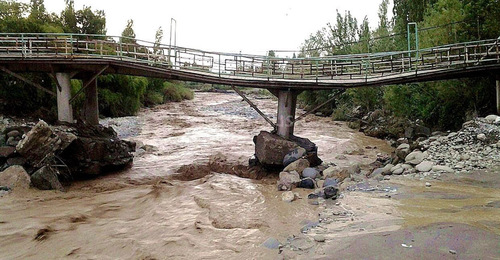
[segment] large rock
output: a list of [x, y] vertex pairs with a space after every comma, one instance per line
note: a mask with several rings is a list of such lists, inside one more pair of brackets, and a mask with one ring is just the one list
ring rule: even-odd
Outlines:
[[[317, 153], [318, 147], [308, 139], [294, 136], [287, 140], [277, 135], [262, 131], [258, 136], [254, 137], [255, 149], [255, 155], [261, 164], [268, 167], [277, 167], [284, 166], [294, 160], [298, 155], [293, 158], [284, 158], [295, 149], [300, 147], [306, 150], [306, 153], [302, 157], [310, 162], [310, 166], [313, 167], [320, 165], [323, 161], [317, 157]], [[297, 152], [302, 152], [302, 149], [298, 149]]]
[[299, 174], [296, 172], [281, 172], [279, 175], [278, 185], [278, 190], [283, 191], [289, 191], [296, 187], [301, 181]]
[[19, 166], [11, 166], [4, 171], [0, 173], [0, 186], [5, 186], [10, 188], [14, 190], [19, 189], [28, 189], [30, 186], [30, 177], [23, 167]]
[[326, 179], [329, 178], [334, 178], [341, 182], [347, 178], [349, 178], [353, 175], [358, 174], [361, 172], [360, 166], [357, 164], [355, 164], [350, 166], [344, 167], [332, 166], [323, 171], [323, 175]]
[[495, 123], [496, 119], [497, 121], [498, 116], [496, 115], [490, 115], [486, 117], [485, 120], [486, 122], [491, 124]]
[[59, 181], [57, 171], [50, 167], [46, 166], [44, 166], [33, 174], [31, 177], [31, 182], [34, 187], [39, 189], [42, 190], [58, 190], [63, 191], [63, 187]]
[[283, 171], [286, 172], [290, 172], [295, 171], [300, 174], [304, 171], [304, 169], [308, 168], [310, 165], [309, 161], [305, 159], [300, 159], [288, 165]]
[[2, 146], [4, 147], [0, 147], [0, 158], [7, 158], [13, 155], [16, 149], [14, 148], [16, 147], [6, 146]]
[[285, 156], [293, 150], [299, 147], [296, 143], [287, 140], [277, 135], [275, 135], [265, 131], [262, 131], [259, 135], [254, 138], [255, 146], [255, 154], [260, 163], [266, 166], [282, 166]]
[[292, 150], [292, 151], [285, 155], [284, 159], [283, 160], [283, 164], [285, 167], [292, 163], [296, 161], [305, 155], [306, 155], [307, 151], [303, 148], [301, 147], [299, 147]]
[[36, 124], [17, 145], [16, 149], [18, 153], [24, 157], [30, 165], [37, 167], [44, 163], [47, 160], [53, 157], [56, 150], [60, 148], [61, 141], [58, 136], [54, 134], [48, 124], [41, 120], [40, 122]]
[[69, 167], [72, 174], [79, 176], [90, 176], [122, 169], [131, 165], [133, 161], [133, 153], [135, 150], [135, 143], [122, 140], [119, 139], [115, 131], [109, 127], [86, 125], [76, 125], [72, 130], [78, 139], [72, 141], [70, 145], [60, 153], [60, 157]]
[[427, 154], [420, 151], [415, 151], [406, 156], [405, 161], [407, 164], [416, 165], [420, 164], [423, 161], [427, 158]]
[[434, 163], [429, 161], [423, 161], [415, 167], [416, 170], [420, 172], [427, 172], [431, 171], [434, 165]]
[[314, 189], [316, 188], [316, 184], [314, 180], [309, 178], [304, 178], [306, 179], [301, 180], [297, 187], [299, 188], [310, 189]]
[[313, 168], [307, 168], [305, 169], [304, 169], [301, 175], [303, 176], [301, 177], [315, 179], [319, 176], [320, 172], [317, 169]]
[[410, 152], [410, 145], [405, 143], [399, 145], [396, 150], [396, 155], [403, 161]]

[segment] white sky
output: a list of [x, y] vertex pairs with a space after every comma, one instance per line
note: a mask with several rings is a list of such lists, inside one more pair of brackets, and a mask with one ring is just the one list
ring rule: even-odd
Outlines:
[[[153, 41], [155, 33], [159, 26], [163, 26], [164, 34], [163, 43], [169, 44], [170, 18], [175, 18], [177, 22], [177, 45], [180, 46], [212, 51], [233, 52], [241, 52], [247, 54], [265, 54], [267, 50], [298, 50], [303, 41], [312, 33], [323, 27], [329, 22], [334, 23], [337, 9], [342, 13], [346, 10], [350, 10], [360, 23], [366, 14], [373, 29], [378, 24], [377, 11], [381, 0], [256, 0], [247, 1], [227, 0], [167, 0], [163, 1], [145, 0], [124, 0], [120, 1], [100, 0], [75, 0], [75, 9], [81, 9], [83, 5], [90, 6], [94, 9], [104, 10], [106, 14], [108, 35], [121, 35], [128, 19], [134, 19], [134, 29], [138, 39]], [[64, 9], [64, 0], [45, 0], [47, 11], [59, 13]], [[389, 12], [392, 17], [392, 6]], [[23, 3], [30, 0], [22, 0]]]

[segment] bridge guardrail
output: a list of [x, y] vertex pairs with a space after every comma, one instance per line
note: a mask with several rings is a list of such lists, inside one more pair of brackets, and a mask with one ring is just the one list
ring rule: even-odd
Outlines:
[[9, 59], [57, 58], [78, 59], [113, 59], [124, 60], [172, 70], [181, 70], [221, 77], [234, 77], [297, 81], [304, 80], [320, 81], [343, 80], [371, 80], [379, 78], [411, 73], [422, 73], [433, 70], [443, 70], [461, 69], [481, 65], [500, 63], [500, 49], [499, 42], [500, 38], [496, 39], [454, 44], [418, 50], [419, 55], [413, 55], [416, 51], [410, 51], [383, 53], [328, 56], [324, 57], [292, 58], [284, 58], [208, 51], [161, 44], [119, 36], [39, 33], [29, 34], [12, 34], [0, 33], [0, 58]]

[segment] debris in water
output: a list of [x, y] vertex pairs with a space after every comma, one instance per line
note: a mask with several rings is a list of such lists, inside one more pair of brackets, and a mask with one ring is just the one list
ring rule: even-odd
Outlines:
[[413, 246], [412, 245], [408, 245], [403, 243], [402, 245], [401, 243], [402, 247], [407, 248], [412, 248]]

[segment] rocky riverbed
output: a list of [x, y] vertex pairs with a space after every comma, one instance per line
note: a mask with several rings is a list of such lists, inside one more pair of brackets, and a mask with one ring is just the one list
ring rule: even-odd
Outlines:
[[[395, 150], [387, 142], [366, 136], [330, 119], [310, 115], [296, 125], [296, 135], [310, 139], [318, 146], [318, 156], [324, 161], [322, 165], [287, 169], [289, 173], [296, 171], [299, 178], [313, 178], [320, 191], [327, 179], [336, 179], [337, 196], [326, 199], [322, 196], [310, 196], [316, 189], [292, 187], [293, 200], [284, 201], [286, 191], [278, 191], [279, 171], [272, 175], [254, 167], [248, 167], [248, 160], [255, 152], [253, 137], [270, 128], [265, 121], [257, 117], [238, 95], [227, 93], [196, 93], [194, 101], [172, 103], [141, 111], [137, 117], [102, 120], [103, 124], [112, 126], [120, 137], [137, 143], [133, 167], [118, 173], [74, 183], [65, 192], [30, 189], [14, 190], [0, 198], [0, 259], [52, 259], [57, 258], [82, 259], [322, 259], [343, 258], [347, 259], [404, 257], [412, 259], [431, 258], [469, 259], [473, 258], [498, 259], [500, 200], [498, 169], [493, 162], [485, 169], [442, 174], [437, 178], [416, 174], [365, 177], [375, 169], [382, 168], [393, 162], [391, 156]], [[271, 98], [252, 98], [265, 113], [274, 116], [276, 104]], [[410, 148], [424, 152], [424, 144]]]

